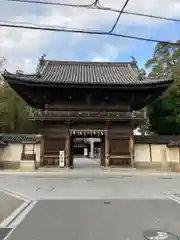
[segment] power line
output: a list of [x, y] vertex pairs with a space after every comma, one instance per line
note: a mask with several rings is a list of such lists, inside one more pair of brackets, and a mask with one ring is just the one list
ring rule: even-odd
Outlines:
[[[176, 22], [180, 22], [180, 19], [171, 18], [167, 17], [159, 16], [150, 14], [146, 14], [135, 12], [126, 11], [122, 11], [123, 14], [138, 16], [144, 17], [153, 18], [161, 20], [171, 21]], [[120, 10], [108, 7], [106, 7], [101, 4], [100, 5], [100, 0], [99, 0], [98, 7], [100, 9], [105, 11], [120, 12]], [[15, 0], [18, 1], [22, 1], [20, 0]], [[10, 1], [12, 0], [8, 0]], [[30, 0], [26, 0], [28, 1]]]
[[[86, 5], [72, 4], [67, 4], [52, 2], [45, 1], [33, 0], [5, 0], [3, 1], [16, 2], [20, 3], [37, 4], [50, 5], [54, 6], [71, 7], [76, 8], [80, 8], [95, 9], [105, 11], [109, 11], [119, 13], [121, 12], [121, 10], [116, 9], [107, 7], [104, 6], [99, 3], [99, 0], [97, 0], [91, 4]], [[149, 14], [137, 13], [139, 12], [122, 11], [122, 12], [122, 14], [131, 15], [137, 16], [144, 17], [152, 18], [162, 20], [176, 22], [180, 22], [180, 19], [171, 18], [167, 17], [158, 16]]]
[[[141, 16], [160, 19], [164, 20], [180, 22], [180, 20], [179, 19], [175, 19], [167, 18], [156, 16], [144, 14], [124, 11], [125, 7], [126, 7], [130, 0], [126, 0], [126, 1], [121, 10], [118, 10], [107, 7], [105, 7], [100, 4], [100, 0], [96, 0], [94, 1], [90, 4], [85, 5], [75, 4], [66, 4], [60, 3], [50, 2], [35, 0], [7, 0], [5, 1], [17, 2], [21, 2], [38, 4], [55, 5], [69, 7], [88, 8], [114, 12], [119, 13], [117, 18], [110, 31], [108, 32], [97, 31], [87, 30], [78, 29], [70, 28], [72, 29], [60, 28], [55, 26], [53, 27], [49, 26], [45, 26], [24, 22], [16, 22], [14, 23], [10, 21], [0, 21], [0, 26], [2, 27], [15, 28], [27, 29], [36, 30], [48, 31], [61, 32], [82, 33], [96, 35], [112, 36], [125, 38], [145, 41], [159, 43], [170, 44], [176, 46], [180, 46], [180, 43], [174, 43], [167, 41], [163, 41], [155, 39], [138, 37], [139, 36], [126, 35], [122, 34], [114, 33], [113, 32], [117, 25], [120, 18], [123, 13], [125, 14]], [[26, 25], [28, 24], [29, 26]]]
[[110, 33], [112, 33], [116, 27], [123, 12], [125, 8], [128, 4], [130, 0], [126, 0], [120, 12], [119, 13], [119, 14], [114, 24], [109, 32]]
[[169, 21], [176, 22], [180, 22], [180, 19], [170, 18], [166, 17], [162, 17], [148, 14], [137, 13], [124, 11], [123, 13], [129, 15], [131, 15], [143, 17], [153, 18], [156, 19]]
[[158, 43], [169, 44], [173, 46], [177, 46], [180, 47], [180, 43], [177, 43], [168, 41], [164, 41], [155, 39], [139, 37], [138, 36], [126, 35], [122, 34], [105, 32], [99, 31], [88, 31], [77, 29], [64, 29], [59, 28], [45, 27], [38, 25], [30, 26], [26, 26], [18, 24], [13, 24], [5, 23], [5, 20], [4, 23], [0, 23], [0, 27], [13, 28], [25, 29], [34, 30], [38, 30], [55, 32], [59, 32], [76, 33], [81, 33], [95, 35], [107, 36], [111, 36], [125, 38], [129, 39], [145, 41], [150, 42]]
[[96, 0], [91, 3], [92, 4], [88, 4], [82, 5], [84, 4], [68, 4], [56, 2], [43, 1], [35, 0], [6, 0], [4, 1], [15, 2], [22, 3], [37, 4], [49, 5], [58, 6], [69, 7], [82, 8], [86, 8], [96, 6], [99, 0]]

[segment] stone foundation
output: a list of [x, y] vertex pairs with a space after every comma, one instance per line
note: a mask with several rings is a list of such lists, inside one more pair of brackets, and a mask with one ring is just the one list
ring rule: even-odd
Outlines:
[[138, 169], [138, 168], [141, 169], [152, 169], [150, 168], [157, 169], [161, 169], [162, 168], [162, 164], [159, 162], [154, 162], [152, 163], [144, 161], [145, 162], [136, 162], [134, 163], [134, 167]]
[[110, 167], [116, 166], [117, 167], [126, 167], [131, 166], [131, 159], [129, 158], [110, 158]]
[[0, 169], [19, 169], [20, 167], [20, 161], [0, 161]]
[[146, 162], [135, 162], [135, 168], [140, 169], [151, 169], [160, 170], [164, 168], [164, 170], [168, 170], [167, 171], [169, 170], [173, 172], [180, 172], [180, 163], [168, 163], [167, 165], [167, 169], [165, 169], [165, 168], [162, 164], [161, 162], [152, 162], [154, 163]]
[[169, 163], [169, 166], [172, 172], [180, 172], [180, 163]]

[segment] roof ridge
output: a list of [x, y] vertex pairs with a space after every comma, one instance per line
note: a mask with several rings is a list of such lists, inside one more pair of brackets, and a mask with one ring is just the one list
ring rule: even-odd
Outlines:
[[40, 68], [38, 73], [36, 74], [39, 75], [43, 75], [43, 74], [49, 63], [50, 62], [46, 60], [44, 66], [43, 66]]
[[39, 137], [43, 135], [40, 134], [33, 134], [19, 133], [20, 134], [16, 133], [0, 133], [0, 137], [3, 136], [35, 136]]
[[121, 62], [115, 61], [109, 62], [111, 61], [107, 62], [103, 62], [97, 61], [98, 62], [92, 61], [69, 61], [53, 60], [44, 60], [50, 64], [59, 64], [64, 65], [62, 64], [67, 65], [77, 65], [75, 64], [79, 65], [77, 64], [92, 65], [128, 65], [128, 64], [132, 65], [136, 65], [135, 63], [130, 61], [128, 62]]
[[[132, 64], [129, 64], [128, 67], [130, 71], [131, 72], [133, 77], [138, 78], [138, 68], [136, 64], [134, 63], [133, 62], [134, 67], [132, 69]], [[135, 68], [137, 71], [137, 72], [134, 70]]]

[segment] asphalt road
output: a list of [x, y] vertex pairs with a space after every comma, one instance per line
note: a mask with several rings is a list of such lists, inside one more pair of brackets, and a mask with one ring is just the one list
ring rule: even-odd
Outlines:
[[[17, 175], [15, 176], [0, 176], [0, 187], [5, 188], [29, 197], [38, 201], [37, 203], [15, 229], [7, 240], [71, 240], [85, 240], [95, 239], [102, 240], [111, 239], [140, 240], [144, 239], [142, 231], [153, 230], [169, 231], [179, 235], [180, 233], [180, 204], [169, 199], [165, 193], [172, 193], [180, 197], [180, 176], [169, 177], [161, 176], [135, 176], [128, 174], [125, 176], [118, 175], [113, 178], [108, 177], [104, 178], [93, 177], [93, 173], [91, 178], [84, 177], [76, 178], [70, 177], [66, 178], [60, 177], [38, 177]], [[0, 208], [2, 206], [0, 201]]]
[[10, 228], [0, 228], [0, 240], [4, 240], [7, 235], [11, 230]]
[[21, 224], [15, 230], [9, 238], [9, 240], [71, 240], [113, 240], [122, 239], [142, 240], [144, 239], [143, 234], [144, 231], [154, 229], [164, 231], [169, 231], [178, 234], [180, 238], [180, 205], [170, 200], [113, 200], [108, 200], [103, 199], [99, 200], [50, 200], [40, 201], [32, 210]]
[[11, 196], [0, 191], [0, 223], [6, 218], [17, 208], [23, 203], [23, 201]]
[[56, 177], [42, 177], [14, 176], [0, 176], [0, 187], [12, 190], [13, 191], [18, 192], [31, 198], [39, 200], [44, 199], [56, 199], [71, 198], [69, 199], [78, 198], [82, 199], [101, 198], [105, 198], [136, 199], [140, 199], [144, 198], [149, 199], [164, 199], [164, 192], [176, 193], [180, 193], [180, 176], [178, 177], [167, 178], [158, 176], [132, 176], [128, 175], [124, 176], [119, 176], [112, 178], [103, 178], [93, 177], [93, 173], [92, 176], [87, 178], [70, 177], [66, 178]]

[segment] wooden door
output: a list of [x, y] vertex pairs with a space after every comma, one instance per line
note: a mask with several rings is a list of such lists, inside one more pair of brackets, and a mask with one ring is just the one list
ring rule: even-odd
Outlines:
[[110, 165], [114, 165], [129, 166], [131, 165], [131, 160], [130, 147], [130, 143], [129, 138], [117, 138], [113, 139], [113, 138], [109, 140], [110, 144]]
[[44, 154], [43, 165], [48, 166], [59, 166], [59, 152], [60, 150], [64, 151], [65, 147], [65, 139], [63, 138], [45, 138], [44, 141]]

